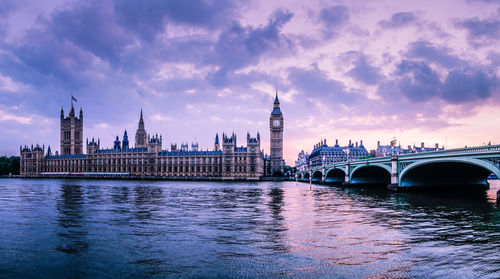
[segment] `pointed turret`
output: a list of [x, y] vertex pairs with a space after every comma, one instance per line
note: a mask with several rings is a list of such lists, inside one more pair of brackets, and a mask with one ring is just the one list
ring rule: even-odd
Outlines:
[[75, 113], [73, 104], [71, 104], [71, 109], [69, 115], [71, 117], [75, 116]]
[[125, 130], [123, 135], [122, 144], [122, 149], [129, 149], [129, 143], [127, 131]]
[[136, 130], [135, 141], [135, 147], [138, 148], [142, 148], [147, 147], [148, 141], [148, 136], [146, 132], [143, 117], [143, 113], [141, 108], [141, 110], [140, 117], [137, 132]]
[[214, 150], [216, 151], [220, 151], [220, 145], [218, 133], [216, 133], [216, 135], [214, 145]]
[[119, 150], [120, 148], [120, 143], [119, 136], [117, 135], [115, 140], [114, 143], [114, 148], [115, 150]]
[[276, 95], [275, 97], [273, 110], [271, 114], [272, 115], [282, 115], [280, 108], [280, 104], [278, 96], [278, 91], [276, 88]]
[[139, 129], [144, 128], [143, 112], [141, 108], [140, 116], [139, 125]]

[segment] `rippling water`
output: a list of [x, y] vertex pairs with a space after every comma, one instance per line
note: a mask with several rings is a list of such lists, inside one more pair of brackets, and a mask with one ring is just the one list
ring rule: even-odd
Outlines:
[[491, 191], [466, 195], [402, 193], [390, 193], [381, 189], [352, 188], [348, 189], [291, 182], [232, 183], [192, 182], [1, 179], [0, 184], [0, 277], [17, 278], [27, 277], [64, 278], [148, 277], [153, 278], [176, 277], [246, 277], [257, 278], [268, 277], [403, 278], [408, 277], [431, 278], [500, 278], [500, 210], [496, 204], [496, 192], [500, 187], [500, 181], [491, 181]]

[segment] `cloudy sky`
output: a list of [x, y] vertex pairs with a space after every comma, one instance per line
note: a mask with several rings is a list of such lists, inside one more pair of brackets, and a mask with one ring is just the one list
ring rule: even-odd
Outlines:
[[253, 135], [260, 131], [265, 152], [269, 150], [269, 119], [276, 87], [279, 91], [285, 122], [285, 160], [291, 165], [300, 150], [310, 151], [313, 144], [324, 138], [330, 143], [363, 140], [368, 149], [374, 149], [378, 140], [386, 144], [395, 136], [403, 146], [426, 142], [426, 146], [439, 143], [451, 148], [500, 142], [500, 0], [385, 1], [228, 1], [224, 0], [144, 1], [33, 1], [1, 0], [0, 8], [0, 155], [18, 154], [20, 144], [50, 144], [55, 151], [59, 149], [59, 114], [62, 105], [69, 112], [71, 91], [78, 100], [76, 107], [84, 110], [84, 137], [99, 137], [104, 146], [112, 147], [113, 138], [127, 129], [133, 136], [142, 107], [148, 132], [162, 134], [165, 146], [173, 142], [198, 142], [203, 149], [212, 148], [215, 132], [237, 133], [240, 144], [245, 144], [247, 130]]

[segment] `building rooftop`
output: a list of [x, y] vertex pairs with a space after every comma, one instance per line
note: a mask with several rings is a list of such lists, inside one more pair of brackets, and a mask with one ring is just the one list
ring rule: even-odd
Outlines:
[[222, 153], [222, 151], [183, 151], [181, 150], [169, 151], [164, 150], [158, 153], [159, 156], [190, 156], [209, 155], [221, 155]]
[[66, 159], [81, 158], [85, 158], [88, 156], [85, 154], [66, 154], [62, 155], [53, 155], [45, 157], [48, 159]]

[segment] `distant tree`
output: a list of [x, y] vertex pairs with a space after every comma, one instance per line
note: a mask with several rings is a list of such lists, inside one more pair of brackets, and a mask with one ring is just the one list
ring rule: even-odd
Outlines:
[[19, 175], [20, 173], [20, 157], [18, 156], [12, 156], [10, 157], [11, 167], [11, 172], [14, 175]]
[[9, 157], [4, 156], [0, 157], [0, 175], [6, 175], [10, 174], [17, 175], [19, 174], [20, 164], [20, 157], [18, 156], [13, 156]]
[[283, 177], [284, 175], [282, 171], [278, 170], [276, 171], [271, 175], [274, 177]]
[[284, 168], [284, 174], [288, 176], [291, 175], [295, 174], [296, 170], [295, 167], [290, 167], [292, 166], [285, 165]]

